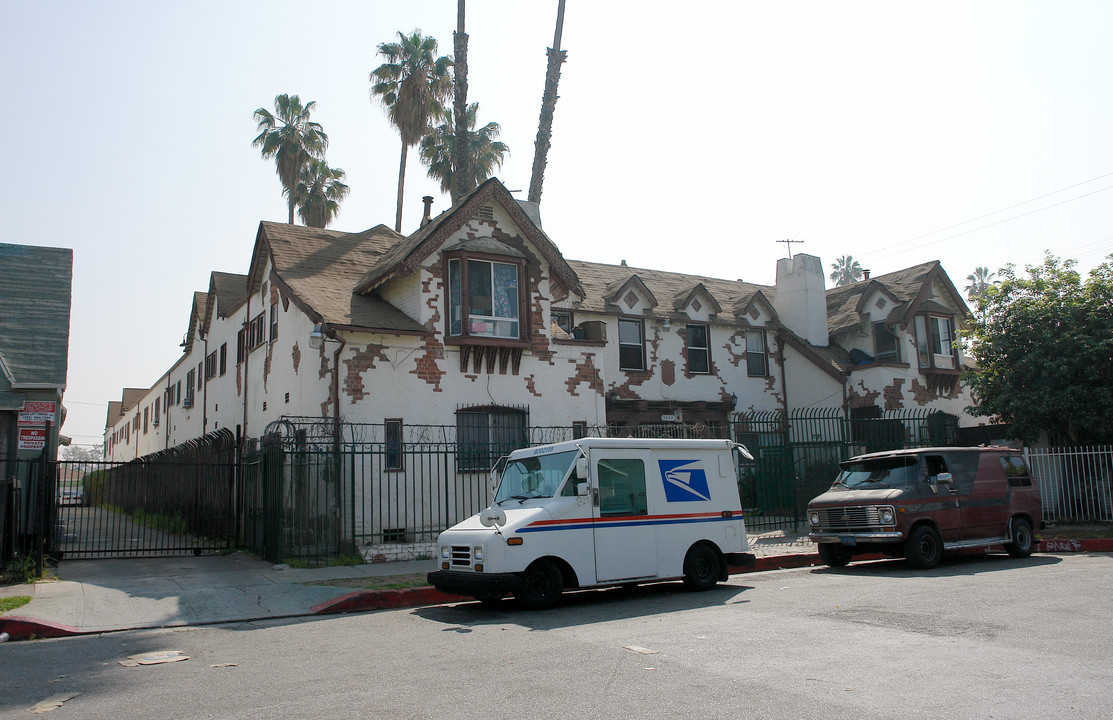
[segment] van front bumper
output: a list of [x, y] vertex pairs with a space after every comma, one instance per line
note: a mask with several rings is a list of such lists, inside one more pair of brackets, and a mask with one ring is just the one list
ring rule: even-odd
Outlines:
[[839, 543], [848, 544], [843, 538], [852, 538], [855, 543], [889, 543], [904, 540], [904, 535], [899, 531], [853, 532], [840, 533], [836, 532], [826, 532], [814, 531], [807, 536], [810, 540], [817, 543]]
[[452, 594], [476, 597], [491, 596], [500, 596], [518, 591], [521, 586], [521, 579], [519, 575], [511, 573], [496, 573], [492, 574], [446, 570], [441, 570], [428, 573], [427, 582], [439, 591]]

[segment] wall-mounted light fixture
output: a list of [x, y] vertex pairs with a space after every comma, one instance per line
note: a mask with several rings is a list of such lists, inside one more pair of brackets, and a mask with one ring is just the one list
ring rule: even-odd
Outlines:
[[309, 347], [315, 349], [321, 348], [323, 343], [324, 337], [323, 326], [320, 324], [315, 324], [309, 336]]

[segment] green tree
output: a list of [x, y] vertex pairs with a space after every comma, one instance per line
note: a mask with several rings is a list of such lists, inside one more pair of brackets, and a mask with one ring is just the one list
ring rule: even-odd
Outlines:
[[443, 103], [452, 88], [451, 68], [452, 60], [446, 56], [435, 57], [438, 45], [434, 38], [422, 36], [419, 29], [408, 35], [398, 31], [398, 42], [378, 44], [378, 51], [387, 61], [370, 73], [371, 95], [382, 103], [390, 121], [399, 131], [402, 144], [398, 183], [396, 222], [395, 230], [401, 232], [404, 185], [408, 149], [417, 144], [428, 131], [431, 121], [443, 117]]
[[[467, 166], [471, 174], [464, 186], [473, 189], [493, 175], [494, 171], [502, 165], [509, 149], [506, 144], [496, 139], [502, 130], [498, 123], [490, 122], [477, 130], [478, 103], [471, 103], [467, 109], [466, 125], [467, 129], [464, 147]], [[428, 166], [427, 176], [438, 180], [442, 191], [450, 193], [453, 204], [459, 200], [454, 168], [457, 147], [454, 112], [448, 111], [445, 122], [435, 128], [421, 140], [419, 151], [421, 160]]]
[[302, 169], [298, 185], [295, 190], [295, 202], [298, 207], [298, 213], [305, 225], [310, 227], [323, 228], [327, 227], [339, 212], [339, 205], [346, 197], [351, 189], [342, 182], [346, 174], [341, 168], [330, 168], [324, 160], [311, 159]]
[[831, 264], [832, 271], [829, 276], [830, 280], [837, 286], [841, 286], [853, 283], [861, 280], [863, 276], [863, 270], [859, 262], [853, 259], [851, 255], [845, 255], [838, 258], [836, 262]]
[[303, 167], [312, 159], [323, 159], [329, 140], [319, 124], [310, 120], [310, 113], [315, 107], [315, 100], [302, 105], [299, 96], [282, 94], [274, 98], [275, 113], [260, 106], [254, 114], [259, 134], [251, 144], [259, 149], [264, 159], [274, 158], [278, 175], [288, 202], [288, 224], [294, 224], [295, 192]]
[[1047, 252], [1043, 264], [1027, 267], [1028, 278], [1019, 276], [1011, 263], [1003, 269], [1001, 283], [987, 288], [983, 299], [984, 322], [967, 330], [972, 353], [978, 360], [978, 369], [963, 377], [973, 392], [974, 403], [967, 411], [1011, 424], [1014, 437], [1031, 442], [1045, 430], [1053, 437], [1072, 444], [1113, 443], [1113, 358], [1113, 257], [1092, 271], [1086, 281], [1074, 270], [1074, 260], [1061, 261]]

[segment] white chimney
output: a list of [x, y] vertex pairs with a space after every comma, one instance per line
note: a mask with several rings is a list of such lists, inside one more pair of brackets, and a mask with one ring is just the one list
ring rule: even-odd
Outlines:
[[813, 345], [826, 347], [829, 342], [825, 281], [822, 264], [818, 257], [798, 253], [795, 257], [779, 259], [777, 264], [776, 287], [774, 306], [782, 322], [790, 329]]

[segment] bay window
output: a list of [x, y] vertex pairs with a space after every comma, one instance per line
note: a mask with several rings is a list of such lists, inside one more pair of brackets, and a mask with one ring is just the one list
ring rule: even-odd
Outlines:
[[925, 315], [917, 315], [915, 319], [917, 349], [919, 368], [927, 370], [958, 370], [957, 353], [954, 346], [953, 320], [948, 317]]
[[522, 336], [520, 318], [521, 314], [520, 283], [522, 264], [466, 257], [451, 258], [448, 262], [449, 337], [461, 337], [465, 336], [519, 340]]

